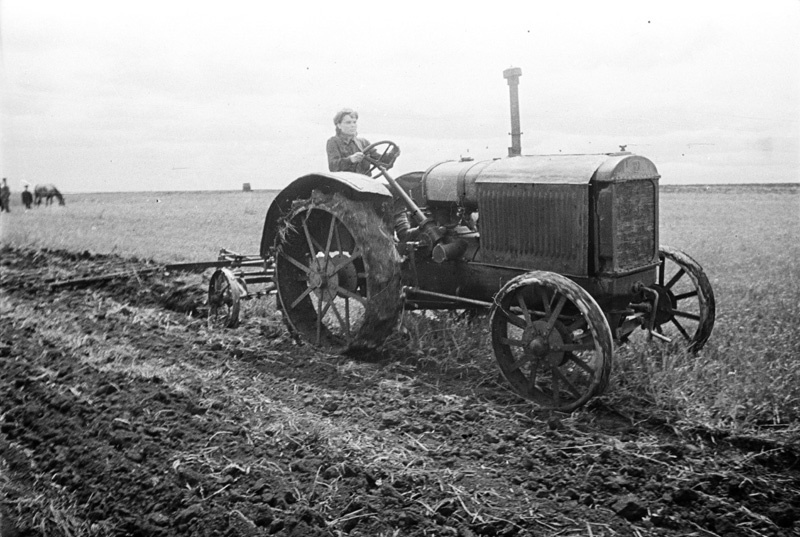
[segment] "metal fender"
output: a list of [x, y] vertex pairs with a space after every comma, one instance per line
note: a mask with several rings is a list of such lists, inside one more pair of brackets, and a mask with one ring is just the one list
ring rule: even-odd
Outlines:
[[380, 181], [364, 175], [351, 172], [322, 172], [305, 175], [295, 180], [291, 183], [278, 194], [269, 207], [265, 220], [260, 247], [260, 255], [266, 259], [269, 255], [269, 250], [273, 246], [277, 232], [279, 219], [290, 211], [292, 202], [296, 200], [310, 198], [312, 190], [321, 190], [326, 193], [341, 192], [354, 199], [373, 199], [384, 201], [392, 200], [392, 195], [387, 185]]

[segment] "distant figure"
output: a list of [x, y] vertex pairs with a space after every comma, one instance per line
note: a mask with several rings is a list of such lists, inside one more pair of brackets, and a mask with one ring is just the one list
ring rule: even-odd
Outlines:
[[32, 193], [28, 189], [28, 185], [24, 185], [24, 190], [21, 194], [22, 202], [26, 210], [30, 209], [33, 201], [33, 197]]
[[63, 196], [53, 184], [45, 184], [43, 185], [36, 185], [34, 189], [34, 202], [37, 207], [41, 205], [42, 199], [45, 199], [45, 205], [48, 206], [52, 203], [52, 198], [54, 197], [58, 199], [60, 205], [66, 205]]
[[[370, 163], [364, 159], [363, 149], [370, 145], [369, 140], [357, 137], [357, 127], [358, 113], [354, 110], [345, 107], [334, 115], [335, 135], [327, 141], [326, 149], [328, 158], [329, 170], [333, 172], [347, 171], [369, 175]], [[399, 154], [399, 147], [397, 151], [386, 154], [383, 158], [376, 152], [370, 155], [376, 160], [381, 159], [386, 165], [386, 169], [390, 169]]]
[[0, 186], [0, 212], [4, 211], [10, 213], [10, 189], [7, 184], [7, 178], [3, 177], [2, 180], [2, 186]]

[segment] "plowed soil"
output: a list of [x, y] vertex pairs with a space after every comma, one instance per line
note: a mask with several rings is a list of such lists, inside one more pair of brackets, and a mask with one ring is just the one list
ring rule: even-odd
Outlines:
[[[387, 353], [356, 357], [331, 356], [294, 343], [284, 330], [277, 315], [244, 318], [241, 328], [211, 331], [205, 323], [205, 274], [169, 273], [146, 261], [61, 252], [3, 249], [0, 273], [0, 529], [1, 537], [104, 535], [464, 536], [647, 535], [800, 536], [800, 470], [797, 446], [696, 428], [685, 430], [646, 416], [633, 419], [598, 402], [571, 416], [541, 413], [509, 393], [497, 375], [420, 367]], [[103, 281], [58, 283], [112, 273], [126, 274]]]

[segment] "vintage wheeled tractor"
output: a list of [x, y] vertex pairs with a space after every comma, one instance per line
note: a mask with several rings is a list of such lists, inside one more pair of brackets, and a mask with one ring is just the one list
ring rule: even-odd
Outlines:
[[[544, 407], [570, 412], [604, 390], [609, 378], [615, 345], [626, 341], [636, 329], [652, 339], [684, 341], [689, 350], [698, 351], [710, 338], [716, 307], [710, 282], [699, 265], [689, 255], [658, 244], [659, 175], [652, 161], [626, 151], [602, 154], [520, 156], [510, 150], [513, 156], [485, 161], [448, 161], [393, 179], [379, 158], [369, 158], [375, 177], [346, 173], [314, 173], [295, 180], [275, 198], [266, 216], [260, 254], [270, 265], [285, 320], [296, 337], [312, 345], [342, 351], [379, 346], [394, 328], [402, 309], [489, 309], [492, 343], [499, 366], [516, 393]], [[369, 147], [384, 156], [395, 144], [385, 140]]]

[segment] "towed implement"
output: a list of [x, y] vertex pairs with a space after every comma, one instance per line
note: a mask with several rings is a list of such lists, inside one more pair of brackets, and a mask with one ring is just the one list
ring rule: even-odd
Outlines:
[[[659, 174], [651, 160], [624, 150], [599, 154], [521, 155], [516, 97], [519, 69], [506, 70], [512, 97], [512, 146], [507, 157], [482, 161], [466, 159], [438, 163], [425, 170], [392, 177], [380, 159], [370, 159], [372, 176], [344, 172], [308, 174], [296, 180], [278, 194], [267, 212], [258, 256], [241, 256], [225, 251], [209, 285], [209, 314], [220, 325], [233, 327], [238, 321], [239, 300], [250, 297], [247, 284], [263, 283], [261, 294], [277, 292], [279, 306], [292, 334], [303, 342], [336, 352], [378, 347], [394, 329], [402, 310], [488, 310], [492, 345], [500, 369], [515, 392], [545, 408], [572, 411], [603, 392], [609, 380], [615, 347], [642, 330], [648, 339], [683, 342], [689, 351], [698, 352], [710, 337], [715, 317], [714, 294], [704, 270], [687, 254], [658, 243]], [[384, 140], [366, 148], [386, 155], [396, 144]]]

